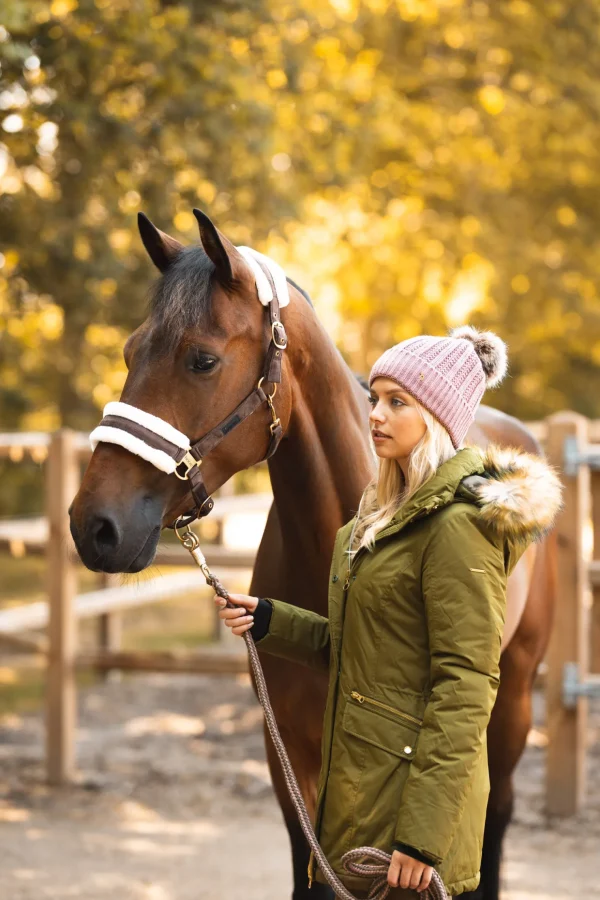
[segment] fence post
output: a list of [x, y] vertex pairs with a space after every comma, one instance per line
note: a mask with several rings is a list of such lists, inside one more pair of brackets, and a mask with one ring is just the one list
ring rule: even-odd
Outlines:
[[[97, 648], [101, 651], [117, 651], [121, 649], [122, 629], [122, 615], [117, 612], [100, 613], [97, 622]], [[99, 586], [103, 588], [113, 587], [119, 585], [119, 575], [111, 573], [101, 573], [99, 577]], [[98, 668], [99, 679], [106, 681], [110, 677], [120, 679], [122, 674], [117, 670]]]
[[[595, 674], [600, 674], [600, 585], [594, 585], [592, 593], [591, 626], [590, 671]], [[600, 471], [596, 470], [591, 472], [592, 494], [592, 516], [594, 543], [594, 560], [600, 560]]]
[[586, 774], [585, 752], [588, 702], [586, 698], [579, 698], [574, 709], [567, 709], [563, 703], [563, 683], [565, 662], [578, 662], [580, 678], [586, 677], [589, 663], [588, 630], [590, 592], [585, 537], [590, 515], [590, 471], [588, 466], [579, 466], [576, 475], [564, 475], [564, 444], [567, 437], [575, 438], [580, 447], [588, 443], [589, 421], [575, 412], [564, 411], [549, 417], [546, 449], [549, 462], [561, 470], [564, 489], [564, 506], [557, 518], [557, 591], [554, 626], [547, 654], [548, 668], [546, 694], [546, 706], [548, 737], [546, 777], [546, 807], [548, 813], [561, 816], [571, 816], [580, 809], [584, 798]]
[[46, 510], [48, 525], [48, 540], [46, 549], [49, 614], [48, 632], [49, 646], [46, 691], [46, 747], [47, 779], [50, 784], [59, 785], [73, 779], [75, 757], [76, 699], [74, 673], [74, 660], [76, 649], [76, 625], [73, 613], [73, 603], [76, 592], [76, 573], [72, 558], [73, 553], [67, 511], [77, 490], [79, 474], [75, 432], [66, 429], [54, 433], [51, 437], [48, 459], [46, 465]]

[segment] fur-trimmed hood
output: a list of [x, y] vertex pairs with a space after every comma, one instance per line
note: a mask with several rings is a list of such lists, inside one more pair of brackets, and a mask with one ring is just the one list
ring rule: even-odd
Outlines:
[[562, 505], [562, 486], [557, 470], [542, 458], [514, 447], [491, 444], [486, 448], [471, 448], [479, 451], [484, 473], [470, 475], [462, 479], [456, 491], [457, 499], [462, 497], [478, 504], [482, 518], [498, 533], [513, 539], [525, 538], [539, 540], [551, 530], [556, 516]]

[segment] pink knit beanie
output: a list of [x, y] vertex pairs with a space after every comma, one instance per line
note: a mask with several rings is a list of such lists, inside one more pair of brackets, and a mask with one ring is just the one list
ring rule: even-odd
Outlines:
[[377, 376], [387, 377], [395, 381], [434, 415], [446, 428], [457, 450], [475, 417], [476, 410], [487, 387], [494, 387], [501, 382], [507, 372], [507, 349], [505, 343], [493, 332], [479, 332], [468, 324], [451, 330], [446, 337], [426, 335], [405, 340], [386, 350], [373, 365], [369, 378], [369, 387]]

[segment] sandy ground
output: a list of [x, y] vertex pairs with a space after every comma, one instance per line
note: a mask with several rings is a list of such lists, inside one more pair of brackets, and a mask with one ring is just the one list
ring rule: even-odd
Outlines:
[[[29, 900], [81, 898], [87, 900], [197, 900], [227, 897], [248, 900], [280, 900], [291, 897], [292, 882], [288, 840], [265, 761], [260, 708], [247, 677], [139, 675], [98, 685], [80, 693], [79, 784], [61, 792], [44, 787], [42, 760], [43, 732], [40, 717], [5, 718], [0, 724], [0, 899]], [[510, 829], [504, 873], [504, 900], [568, 900], [575, 897], [600, 898], [600, 705], [594, 709], [590, 731], [589, 791], [586, 809], [573, 820], [550, 822], [543, 813], [544, 732], [541, 728], [542, 698], [536, 697], [536, 727], [517, 774], [518, 798], [514, 823]]]

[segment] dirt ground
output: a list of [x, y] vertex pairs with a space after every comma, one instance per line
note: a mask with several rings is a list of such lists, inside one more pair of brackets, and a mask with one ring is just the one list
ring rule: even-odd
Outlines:
[[[43, 784], [43, 730], [40, 716], [5, 716], [0, 722], [0, 893], [1, 900], [69, 900], [199, 900], [226, 897], [248, 900], [280, 900], [291, 897], [292, 880], [288, 840], [266, 765], [261, 722], [262, 712], [247, 677], [138, 675], [97, 685], [80, 692], [79, 784], [66, 790], [51, 790]], [[536, 725], [518, 772], [516, 814], [508, 836], [503, 900], [568, 900], [575, 897], [600, 898], [600, 704], [593, 710], [589, 758], [589, 794], [586, 808], [576, 819], [550, 822], [543, 812], [544, 732], [540, 725], [543, 712], [542, 696], [536, 697]]]

